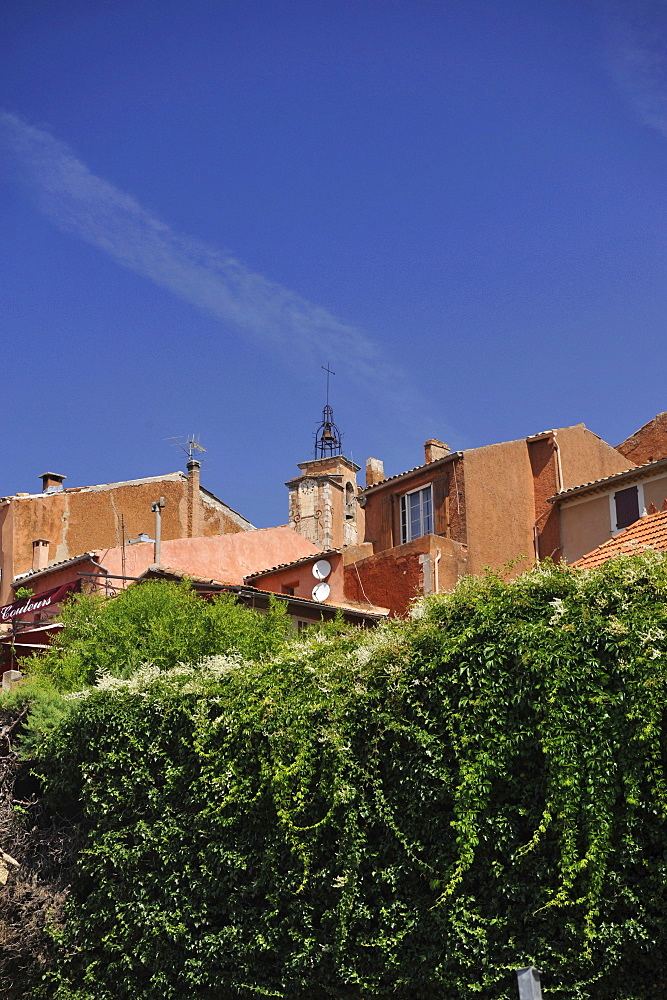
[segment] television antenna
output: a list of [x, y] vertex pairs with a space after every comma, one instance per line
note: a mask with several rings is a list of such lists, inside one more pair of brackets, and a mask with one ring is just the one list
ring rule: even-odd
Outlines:
[[192, 434], [189, 438], [183, 439], [179, 437], [172, 437], [165, 439], [173, 442], [178, 447], [188, 455], [188, 462], [198, 461], [197, 454], [207, 451], [199, 442], [199, 435]]

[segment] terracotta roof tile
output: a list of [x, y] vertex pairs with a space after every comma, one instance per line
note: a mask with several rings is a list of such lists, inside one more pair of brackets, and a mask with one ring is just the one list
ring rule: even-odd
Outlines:
[[194, 583], [223, 588], [224, 587], [233, 586], [234, 584], [210, 578], [201, 577], [183, 570], [177, 569], [164, 565], [152, 564], [144, 571], [139, 579], [147, 577], [165, 576], [174, 577], [180, 579], [186, 578]]
[[16, 575], [13, 580], [13, 584], [37, 577], [68, 566], [91, 559], [95, 558], [98, 553], [95, 549], [77, 556], [55, 562], [48, 563], [47, 566], [40, 569], [32, 569], [23, 573]]
[[248, 581], [254, 579], [285, 569], [295, 567], [313, 561], [326, 558], [328, 555], [340, 554], [341, 549], [337, 548], [315, 553], [300, 558], [295, 560], [254, 572], [245, 576], [243, 581]]
[[[153, 565], [144, 572], [143, 577], [162, 576], [186, 577], [196, 583], [234, 592], [246, 592], [251, 591], [263, 596], [273, 596], [286, 603], [293, 603], [312, 608], [324, 608], [330, 610], [340, 609], [377, 619], [386, 618], [389, 613], [389, 609], [381, 606], [363, 604], [350, 600], [322, 603], [292, 595], [286, 595], [260, 589], [253, 586], [225, 583], [211, 579], [197, 577], [169, 567]], [[310, 559], [341, 551], [339, 550], [329, 550], [328, 552], [316, 554], [316, 556], [305, 557], [297, 562], [306, 562]], [[294, 565], [288, 562], [287, 566]]]
[[610, 539], [576, 561], [573, 566], [580, 569], [590, 569], [600, 565], [609, 559], [622, 554], [630, 555], [648, 548], [657, 551], [667, 551], [667, 510], [663, 510], [656, 513], [645, 515]]
[[562, 491], [552, 497], [548, 498], [548, 502], [554, 502], [562, 499], [566, 499], [573, 495], [584, 492], [589, 490], [593, 491], [602, 487], [605, 483], [610, 483], [614, 484], [618, 481], [623, 481], [624, 477], [629, 480], [636, 478], [641, 479], [645, 471], [654, 467], [658, 468], [660, 467], [667, 468], [667, 458], [657, 460], [637, 466], [633, 466], [625, 470], [600, 479], [594, 480]]

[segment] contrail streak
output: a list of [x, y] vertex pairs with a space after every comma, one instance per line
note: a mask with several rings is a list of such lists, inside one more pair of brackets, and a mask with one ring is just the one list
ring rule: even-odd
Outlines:
[[395, 402], [406, 404], [417, 395], [409, 390], [405, 374], [384, 361], [380, 346], [363, 331], [341, 321], [327, 311], [277, 283], [249, 270], [241, 262], [174, 230], [143, 208], [135, 199], [94, 174], [74, 154], [70, 148], [46, 130], [31, 126], [14, 114], [0, 112], [0, 144], [21, 175], [37, 205], [58, 228], [102, 250], [123, 266], [148, 278], [180, 298], [271, 347], [286, 350], [293, 363], [298, 355], [307, 366], [334, 357], [347, 374], [384, 395], [391, 391]]

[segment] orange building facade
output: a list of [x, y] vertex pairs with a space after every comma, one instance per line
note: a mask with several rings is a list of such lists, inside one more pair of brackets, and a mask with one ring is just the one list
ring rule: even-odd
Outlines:
[[550, 557], [557, 560], [562, 556], [558, 510], [548, 500], [556, 493], [596, 475], [605, 476], [630, 469], [633, 463], [581, 424], [552, 430], [513, 441], [453, 452], [443, 443], [433, 439], [425, 443], [425, 463], [407, 472], [376, 482], [376, 465], [369, 466], [369, 482], [360, 499], [365, 505], [365, 541], [372, 546], [373, 553], [347, 562], [345, 573], [347, 595], [387, 605], [395, 615], [404, 613], [415, 596], [451, 590], [463, 575], [482, 573], [486, 567], [498, 570], [515, 561], [514, 573], [527, 569], [535, 560]]
[[198, 461], [188, 463], [188, 474], [177, 472], [163, 476], [87, 487], [63, 488], [63, 477], [48, 472], [42, 476], [44, 490], [37, 494], [18, 494], [0, 499], [0, 605], [10, 600], [12, 579], [32, 569], [41, 569], [53, 562], [61, 562], [92, 549], [113, 548], [142, 534], [152, 537], [155, 527], [154, 503], [164, 499], [161, 520], [162, 538], [167, 539], [206, 536], [243, 532], [254, 528], [250, 522], [201, 486]]

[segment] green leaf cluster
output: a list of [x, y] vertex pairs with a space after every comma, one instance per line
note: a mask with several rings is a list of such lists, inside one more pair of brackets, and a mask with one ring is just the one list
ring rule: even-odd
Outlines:
[[35, 657], [31, 664], [31, 674], [48, 677], [60, 691], [72, 691], [93, 684], [100, 673], [127, 678], [148, 661], [160, 670], [166, 670], [181, 662], [196, 663], [207, 657], [233, 649], [248, 659], [269, 656], [282, 645], [291, 627], [283, 606], [272, 602], [267, 615], [259, 616], [237, 603], [232, 593], [222, 593], [210, 601], [202, 600], [186, 581], [181, 584], [149, 581], [128, 589], [109, 600], [97, 594], [82, 594], [67, 603], [62, 612], [63, 629], [46, 655]]
[[[667, 992], [667, 564], [663, 556], [648, 554], [617, 560], [586, 574], [544, 564], [508, 584], [496, 576], [464, 581], [452, 595], [428, 599], [409, 621], [389, 623], [369, 632], [330, 631], [269, 642], [265, 651], [256, 635], [235, 653], [178, 655], [171, 637], [163, 636], [168, 655], [140, 669], [129, 638], [151, 625], [135, 619], [124, 646], [108, 631], [119, 659], [95, 689], [72, 701], [74, 708], [41, 747], [39, 764], [53, 806], [79, 812], [84, 844], [70, 898], [63, 959], [47, 987], [56, 1000], [232, 1000], [254, 996], [351, 1000], [370, 997], [505, 1000], [516, 997], [515, 968], [532, 963], [543, 970], [544, 996], [575, 1000], [644, 1000]], [[88, 652], [79, 654], [90, 678], [103, 662]]]

